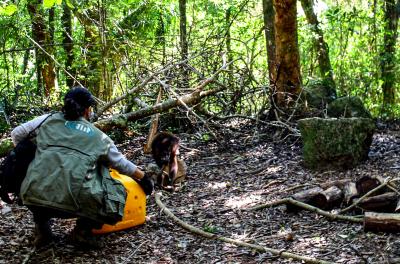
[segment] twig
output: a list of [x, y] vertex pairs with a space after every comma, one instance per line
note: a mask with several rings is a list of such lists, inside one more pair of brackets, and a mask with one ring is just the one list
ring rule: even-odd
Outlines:
[[286, 181], [287, 180], [274, 180], [272, 181], [267, 184], [263, 186], [263, 189], [266, 189], [271, 186], [275, 184], [282, 183]]
[[126, 98], [127, 96], [140, 91], [142, 89], [152, 80], [154, 79], [154, 77], [175, 67], [186, 62], [188, 60], [184, 60], [174, 64], [171, 64], [154, 73], [148, 77], [144, 80], [137, 86], [129, 90], [124, 94], [114, 99], [106, 104], [101, 108], [97, 110], [96, 116], [100, 116], [107, 110], [117, 103]]
[[288, 188], [284, 190], [283, 189], [283, 193], [287, 193], [294, 190], [305, 187], [310, 186], [314, 186], [314, 184], [310, 184], [309, 183], [305, 184], [302, 184], [293, 186]]
[[366, 198], [370, 196], [370, 195], [384, 187], [389, 183], [390, 179], [390, 177], [389, 177], [385, 179], [385, 180], [382, 184], [368, 192], [351, 205], [344, 209], [339, 212], [340, 214], [346, 212], [350, 210], [356, 206]]
[[[25, 32], [24, 32], [26, 37], [47, 55], [50, 59], [54, 61], [57, 66], [62, 70], [78, 84], [83, 87], [83, 85], [69, 72], [63, 67], [63, 65], [56, 60], [53, 55], [49, 54], [41, 45], [34, 40]], [[100, 101], [99, 99], [94, 97], [95, 99]]]
[[284, 204], [291, 204], [295, 206], [300, 207], [309, 211], [314, 212], [327, 218], [331, 220], [337, 220], [348, 221], [356, 223], [362, 223], [363, 219], [361, 218], [343, 215], [337, 214], [333, 214], [310, 205], [293, 199], [291, 198], [283, 198], [283, 199], [271, 201], [264, 204], [249, 208], [244, 211], [248, 211], [259, 210], [261, 209], [273, 207], [278, 206]]
[[296, 260], [303, 261], [307, 263], [311, 263], [326, 264], [333, 262], [330, 262], [313, 258], [299, 255], [282, 250], [278, 250], [270, 248], [244, 242], [221, 236], [207, 232], [188, 224], [177, 217], [162, 203], [160, 198], [162, 193], [156, 193], [155, 196], [156, 202], [157, 204], [165, 214], [171, 218], [182, 227], [187, 230], [198, 235], [211, 239], [216, 239], [228, 243], [235, 244], [235, 245], [247, 247], [260, 252], [268, 252], [275, 255], [279, 257], [295, 259]]
[[142, 248], [140, 247], [146, 243], [146, 241], [142, 242], [129, 256], [121, 263], [123, 264], [127, 263], [130, 259], [138, 250], [138, 249]]
[[272, 121], [268, 122], [266, 121], [260, 120], [254, 117], [242, 115], [232, 115], [228, 116], [222, 117], [213, 116], [218, 119], [223, 120], [234, 118], [240, 118], [252, 120], [260, 123], [266, 125], [284, 128], [288, 129], [288, 130], [294, 134], [294, 136], [300, 136], [300, 133], [298, 129], [294, 128], [287, 124], [279, 120], [277, 121]]

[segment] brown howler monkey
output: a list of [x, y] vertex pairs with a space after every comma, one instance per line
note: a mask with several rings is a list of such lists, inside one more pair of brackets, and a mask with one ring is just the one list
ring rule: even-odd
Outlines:
[[172, 186], [176, 183], [181, 182], [185, 178], [186, 174], [186, 166], [182, 160], [178, 159], [179, 151], [179, 147], [180, 139], [171, 133], [167, 132], [159, 132], [154, 138], [151, 144], [152, 154], [155, 161], [157, 165], [161, 170], [161, 174], [157, 176], [157, 184], [164, 188], [168, 186]]

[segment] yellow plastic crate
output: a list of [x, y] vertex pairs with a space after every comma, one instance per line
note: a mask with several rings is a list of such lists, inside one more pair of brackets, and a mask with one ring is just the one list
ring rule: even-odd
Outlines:
[[143, 224], [145, 222], [146, 212], [146, 196], [144, 192], [138, 183], [130, 177], [123, 175], [119, 173], [115, 170], [111, 169], [110, 174], [113, 178], [119, 181], [123, 184], [125, 188], [127, 193], [126, 204], [124, 210], [124, 215], [122, 220], [113, 225], [104, 224], [101, 229], [94, 229], [91, 231], [95, 234], [102, 234], [122, 230]]

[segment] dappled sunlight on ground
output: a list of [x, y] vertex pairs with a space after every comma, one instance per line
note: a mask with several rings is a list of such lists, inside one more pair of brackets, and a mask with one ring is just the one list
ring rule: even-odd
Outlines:
[[245, 195], [238, 196], [231, 198], [230, 198], [225, 202], [225, 206], [229, 208], [236, 209], [242, 209], [251, 205], [258, 203], [264, 199], [259, 195], [249, 194], [243, 194]]
[[220, 183], [216, 182], [218, 183], [208, 183], [207, 188], [210, 189], [218, 190], [219, 189], [226, 189], [226, 188], [231, 186], [231, 183], [229, 182], [218, 182]]

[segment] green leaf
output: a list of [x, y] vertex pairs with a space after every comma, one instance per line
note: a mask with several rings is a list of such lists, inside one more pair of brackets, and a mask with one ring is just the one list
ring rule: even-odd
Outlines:
[[74, 5], [72, 4], [70, 0], [66, 0], [66, 2], [67, 6], [71, 9], [74, 9]]
[[56, 0], [56, 4], [59, 5], [63, 4], [62, 3], [62, 0]]
[[18, 9], [16, 5], [12, 4], [9, 5], [4, 7], [0, 7], [0, 15], [12, 16]]
[[53, 7], [56, 1], [57, 0], [44, 0], [43, 2], [43, 6], [46, 8], [50, 8]]

